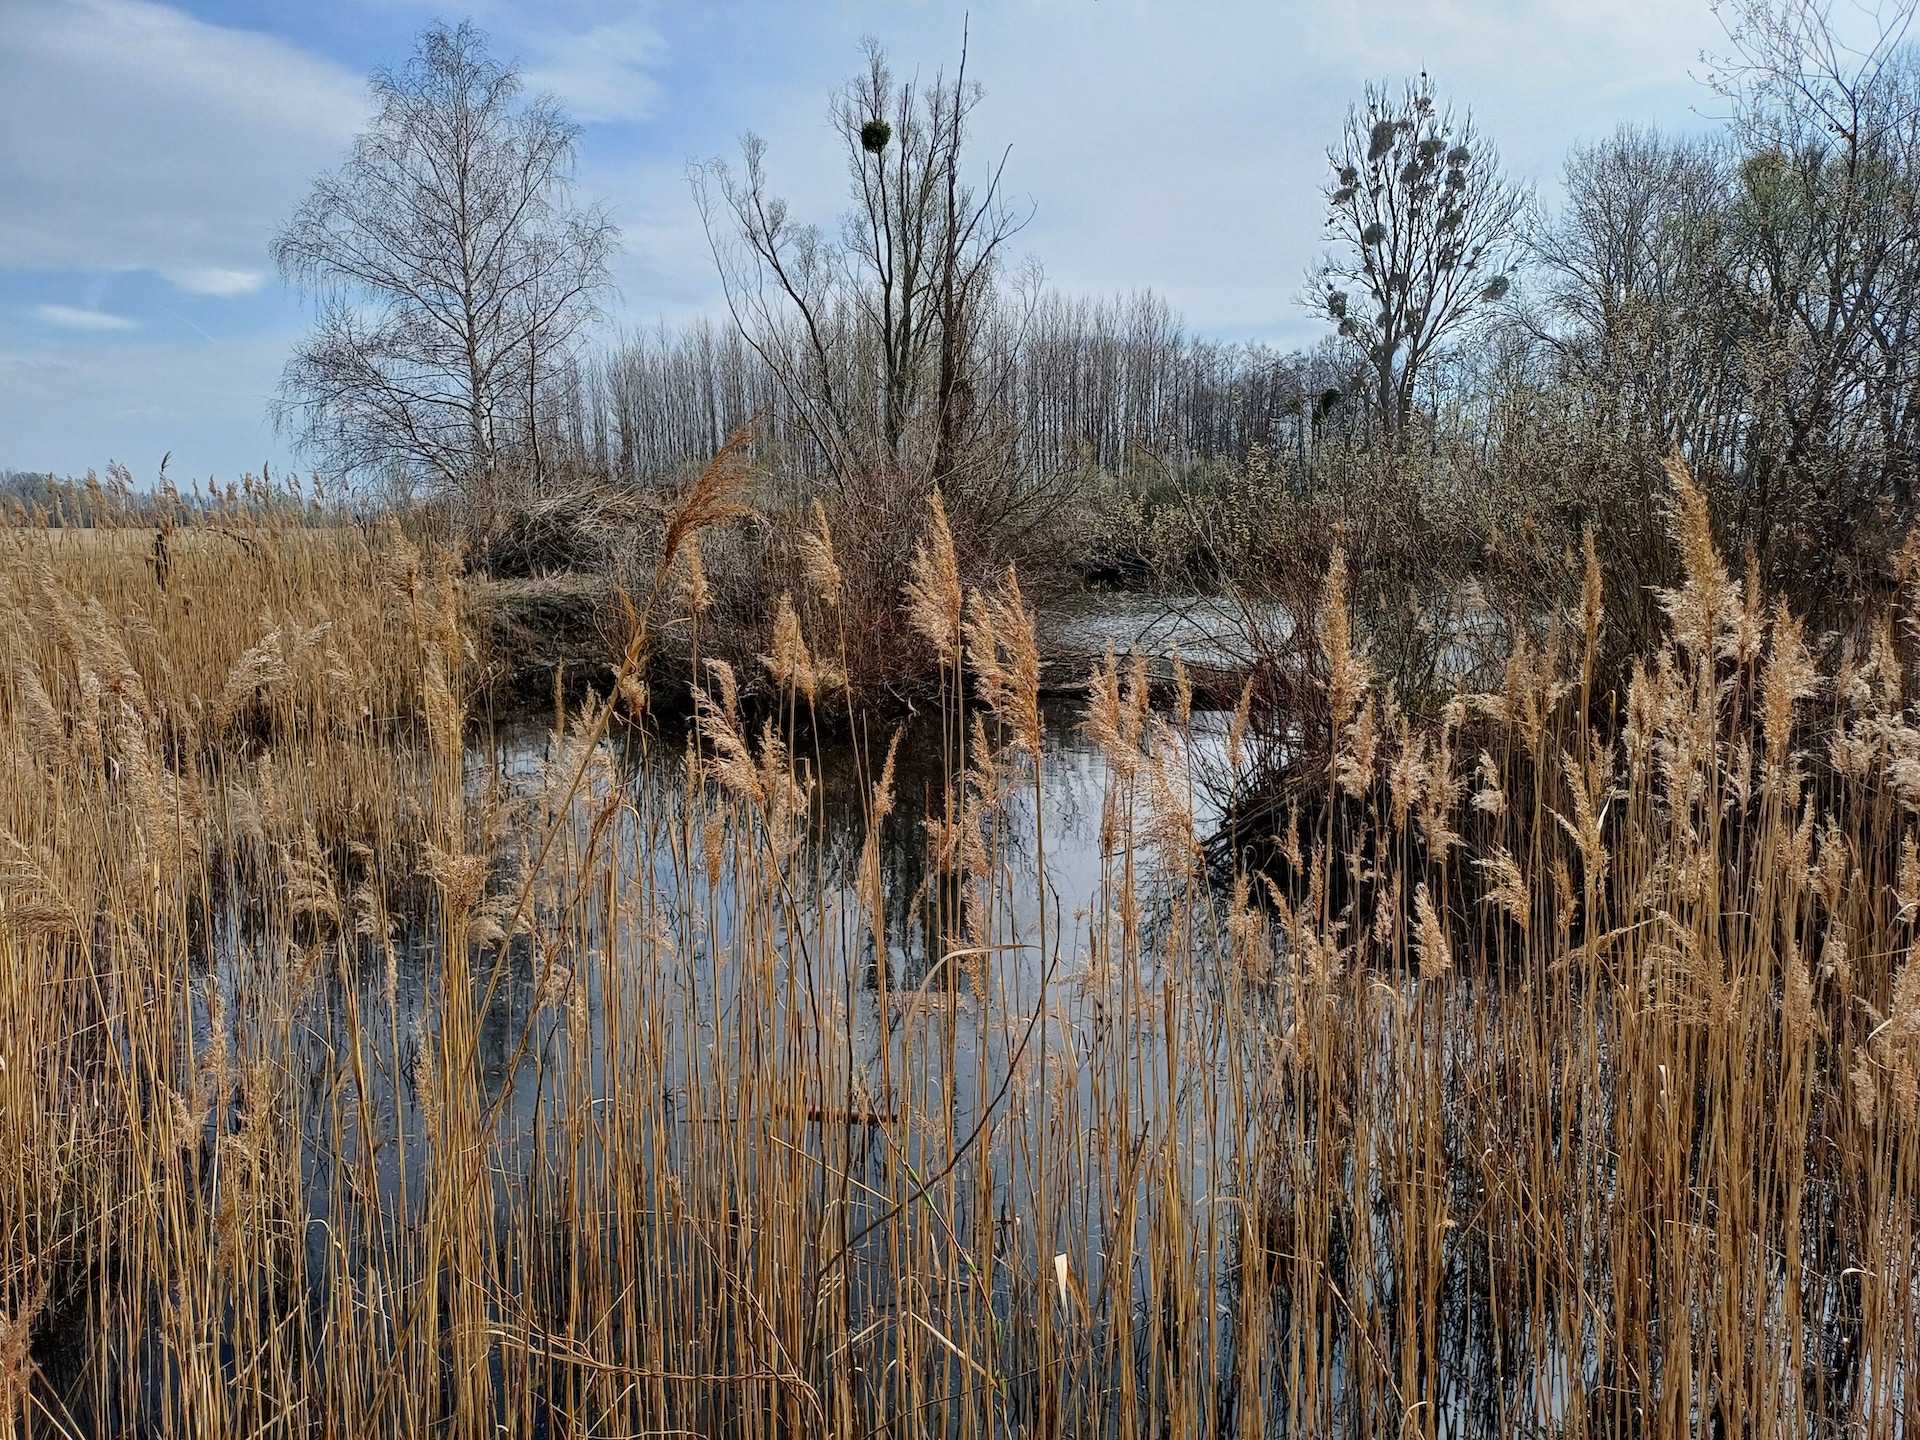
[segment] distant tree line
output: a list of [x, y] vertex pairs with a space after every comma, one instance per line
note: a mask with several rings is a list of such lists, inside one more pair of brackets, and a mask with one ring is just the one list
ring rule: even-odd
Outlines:
[[[1189, 466], [1210, 461], [1243, 461], [1257, 446], [1302, 463], [1324, 434], [1346, 437], [1368, 425], [1362, 369], [1332, 342], [1304, 351], [1205, 339], [1189, 333], [1166, 302], [1148, 291], [1101, 300], [1046, 293], [999, 329], [1011, 352], [994, 363], [1001, 382], [983, 403], [1014, 431], [1020, 463], [1040, 474], [1095, 470], [1123, 477], [1144, 465]], [[645, 483], [710, 454], [741, 424], [758, 413], [774, 446], [786, 454], [810, 454], [805, 417], [791, 405], [774, 371], [730, 324], [700, 318], [680, 327], [657, 326], [582, 357], [553, 383], [543, 424], [564, 452], [629, 483]]]
[[0, 471], [0, 524], [35, 525], [54, 529], [267, 521], [284, 525], [343, 524], [353, 513], [331, 502], [317, 482], [310, 488], [297, 477], [274, 477], [268, 469], [224, 486], [194, 484], [183, 492], [166, 476], [164, 459], [159, 474], [151, 484], [142, 484], [125, 466], [110, 462], [105, 479], [90, 471], [84, 478], [58, 477], [49, 473], [14, 470]]
[[1463, 514], [1485, 517], [1479, 548], [1514, 542], [1500, 518], [1523, 510], [1559, 548], [1591, 528], [1621, 554], [1650, 553], [1622, 584], [1653, 585], [1659, 459], [1677, 447], [1710, 490], [1724, 545], [1810, 604], [1885, 582], [1891, 537], [1913, 519], [1920, 414], [1920, 75], [1907, 31], [1915, 0], [1880, 9], [1866, 44], [1842, 44], [1825, 0], [1731, 0], [1719, 9], [1730, 43], [1712, 74], [1730, 118], [1716, 133], [1686, 138], [1627, 128], [1568, 157], [1563, 202], [1548, 214], [1504, 171], [1493, 143], [1425, 77], [1369, 88], [1334, 138], [1321, 191], [1329, 250], [1306, 276], [1300, 300], [1330, 331], [1320, 345], [1292, 352], [1194, 337], [1151, 292], [1101, 300], [1059, 295], [1008, 257], [1025, 217], [1001, 185], [1008, 157], [975, 155], [970, 123], [983, 94], [966, 69], [903, 78], [877, 45], [828, 107], [853, 198], [835, 226], [807, 225], [776, 191], [766, 145], [749, 135], [736, 163], [708, 162], [690, 174], [729, 308], [727, 316], [603, 338], [613, 231], [603, 210], [572, 199], [574, 129], [552, 97], [528, 97], [471, 26], [431, 28], [408, 64], [374, 77], [380, 112], [341, 170], [324, 178], [278, 239], [281, 268], [319, 301], [314, 332], [287, 367], [282, 413], [323, 468], [390, 496], [447, 499], [482, 540], [539, 497], [590, 483], [647, 493], [757, 415], [757, 454], [797, 515], [818, 501], [852, 541], [875, 548], [871, 601], [896, 594], [930, 495], [945, 495], [962, 552], [983, 564], [1068, 555], [1067, 530], [1100, 495], [1172, 480], [1189, 508], [1237, 474], [1306, 494], [1366, 477], [1369, 507], [1406, 496], [1408, 528]]

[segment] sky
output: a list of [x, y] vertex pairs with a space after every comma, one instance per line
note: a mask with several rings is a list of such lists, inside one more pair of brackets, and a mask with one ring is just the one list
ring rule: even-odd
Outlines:
[[1551, 205], [1566, 152], [1626, 121], [1688, 131], [1712, 124], [1720, 103], [1698, 78], [1725, 37], [1705, 0], [804, 0], [474, 0], [464, 9], [399, 0], [0, 0], [0, 467], [79, 475], [117, 460], [147, 485], [161, 469], [179, 484], [296, 467], [301, 459], [267, 414], [282, 366], [309, 313], [271, 268], [269, 240], [320, 174], [338, 164], [369, 114], [367, 72], [404, 59], [424, 24], [468, 18], [580, 123], [578, 193], [607, 202], [624, 235], [609, 326], [635, 328], [719, 311], [714, 264], [685, 178], [689, 162], [736, 154], [743, 132], [764, 136], [771, 179], [801, 217], [831, 222], [847, 196], [826, 114], [830, 92], [856, 68], [863, 36], [879, 38], [903, 72], [950, 69], [966, 33], [970, 71], [987, 89], [976, 119], [977, 155], [1006, 155], [1005, 185], [1032, 215], [1016, 243], [1062, 291], [1108, 295], [1152, 288], [1207, 337], [1308, 344], [1321, 332], [1295, 300], [1322, 245], [1318, 185], [1347, 107], [1369, 81], [1398, 82], [1424, 69], [1497, 145], [1509, 170]]

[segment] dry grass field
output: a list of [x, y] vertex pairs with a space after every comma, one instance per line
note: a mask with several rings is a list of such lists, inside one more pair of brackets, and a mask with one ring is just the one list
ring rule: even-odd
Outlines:
[[[1909, 957], [1920, 910], [1920, 571], [1910, 550], [1900, 604], [1819, 665], [1803, 628], [1714, 553], [1700, 496], [1676, 469], [1671, 520], [1687, 578], [1614, 711], [1591, 691], [1602, 576], [1550, 645], [1516, 652], [1496, 693], [1460, 697], [1435, 727], [1404, 723], [1350, 630], [1337, 560], [1318, 622], [1335, 741], [1318, 794], [1276, 838], [1279, 876], [1208, 873], [1194, 817], [1195, 738], [1184, 695], [1157, 714], [1126, 656], [1094, 675], [1084, 725], [1107, 753], [1101, 883], [1024, 917], [1010, 902], [1014, 870], [1046, 894], [1048, 836], [1018, 830], [1043, 759], [1031, 624], [1016, 586], [963, 597], [936, 515], [915, 566], [914, 621], [942, 661], [948, 788], [925, 835], [929, 880], [907, 903], [938, 962], [916, 977], [893, 965], [879, 848], [896, 821], [886, 745], [869, 756], [866, 849], [824, 854], [798, 717], [829, 699], [838, 636], [785, 615], [766, 663], [785, 700], [778, 719], [748, 723], [731, 672], [709, 668], [693, 732], [650, 724], [640, 671], [651, 626], [699, 617], [683, 544], [731, 504], [725, 457], [688, 496], [619, 674], [554, 728], [534, 769], [509, 777], [469, 746], [474, 653], [455, 567], [388, 530], [180, 527], [156, 567], [150, 530], [0, 532], [0, 1415], [15, 1435], [316, 1435], [1909, 1436], [1920, 1373], [1920, 967]], [[831, 614], [839, 563], [827, 534], [806, 545], [818, 613]], [[685, 779], [666, 799], [632, 777], [672, 759]], [[1247, 761], [1242, 721], [1226, 718], [1228, 781]]]

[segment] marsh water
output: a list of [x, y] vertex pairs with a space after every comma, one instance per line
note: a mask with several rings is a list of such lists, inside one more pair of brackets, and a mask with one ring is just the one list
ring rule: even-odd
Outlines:
[[[556, 1003], [555, 970], [521, 936], [505, 951], [504, 978], [478, 1020], [479, 1081], [488, 1097], [503, 1097], [502, 1129], [531, 1145], [555, 1073], [584, 1038], [590, 1087], [603, 1092], [620, 1043], [608, 1036], [608, 1014], [631, 1010], [638, 992], [674, 987], [694, 1045], [712, 1045], [737, 1004], [735, 957], [763, 943], [809, 968], [807, 1005], [823, 1008], [807, 1023], [847, 1046], [839, 1078], [850, 1094], [868, 1094], [909, 1045], [917, 1007], [978, 1003], [1002, 1028], [949, 1035], [952, 1093], [979, 1096], [1003, 1079], [1020, 1040], [1004, 1023], [1047, 1002], [1065, 1034], [1100, 1003], [1082, 980], [1094, 929], [1114, 906], [1115, 836], [1102, 830], [1113, 777], [1105, 753], [1084, 728], [1085, 700], [1060, 694], [1043, 699], [1041, 752], [1005, 769], [986, 833], [992, 863], [984, 916], [964, 922], [993, 962], [972, 968], [971, 986], [991, 983], [992, 995], [970, 994], [937, 964], [943, 941], [930, 938], [937, 820], [955, 802], [951, 736], [941, 714], [924, 712], [855, 735], [800, 727], [785, 734], [791, 772], [807, 795], [795, 868], [775, 889], [732, 848], [717, 868], [702, 855], [702, 825], [712, 812], [711, 774], [691, 773], [695, 727], [682, 718], [611, 730], [591, 768], [602, 795], [619, 800], [602, 844], [619, 898], [589, 897], [566, 930], [566, 1003]], [[445, 999], [441, 941], [426, 923], [362, 954], [346, 988], [331, 988], [308, 1034], [316, 1073], [344, 1043], [360, 1043], [376, 1061], [365, 1082], [375, 1122], [405, 1132], [422, 1124], [419, 1079]], [[1078, 668], [1112, 650], [1162, 663], [1176, 651], [1200, 664], [1231, 662], [1230, 612], [1214, 603], [1116, 596], [1045, 617], [1046, 653]], [[478, 724], [470, 734], [465, 769], [469, 805], [526, 803], [576, 761], [547, 713]], [[1193, 833], [1203, 839], [1217, 827], [1222, 807], [1209, 782], [1224, 756], [1228, 713], [1198, 708], [1181, 734]], [[419, 1202], [420, 1175], [403, 1173], [402, 1147], [381, 1148], [380, 1183], [401, 1211]], [[314, 1134], [309, 1144], [314, 1219], [325, 1221], [328, 1168], [343, 1161], [330, 1137]], [[878, 858], [880, 926], [862, 909], [858, 870], [871, 835]], [[889, 752], [893, 757], [891, 814], [871, 827], [872, 792]], [[693, 1077], [672, 1061], [665, 1106], [684, 1105]], [[576, 798], [568, 841], [576, 844], [592, 825], [593, 804]], [[1155, 894], [1144, 852], [1133, 875], [1143, 894]], [[1141, 924], [1150, 932], [1159, 918], [1151, 898]]]
[[[679, 979], [702, 994], [694, 1009], [728, 1005], [723, 958], [750, 940], [741, 932], [771, 926], [781, 950], [812, 940], [845, 971], [826, 989], [838, 989], [844, 1024], [869, 1062], [906, 998], [938, 988], [937, 940], [929, 944], [929, 887], [936, 868], [930, 826], [949, 804], [947, 742], [938, 716], [923, 715], [864, 738], [802, 736], [793, 769], [810, 794], [805, 873], [792, 879], [792, 903], [769, 917], [765, 893], [742, 896], [731, 864], [714, 877], [699, 854], [699, 821], [690, 814], [687, 733], [682, 725], [622, 733], [605, 743], [609, 772], [628, 793], [613, 851], [621, 857], [621, 891], [643, 890], [657, 902], [648, 949], [661, 933], [694, 935]], [[1036, 1004], [1045, 967], [1038, 946], [1044, 918], [1056, 978], [1071, 972], [1085, 951], [1091, 914], [1116, 859], [1101, 838], [1110, 777], [1106, 756], [1083, 729], [1084, 702], [1056, 696], [1041, 703], [1045, 737], [1038, 763], [1007, 788], [993, 824], [994, 895], [995, 1007], [1017, 1012]], [[393, 967], [370, 960], [358, 970], [357, 1010], [374, 1032], [373, 1051], [396, 1055], [400, 1085], [381, 1085], [381, 1104], [410, 1111], [419, 1046], [432, 1025], [439, 969], [431, 926], [398, 937]], [[560, 1007], [539, 1022], [541, 968], [523, 940], [511, 948], [507, 979], [480, 1020], [482, 1083], [495, 1094], [516, 1071], [523, 1080], [550, 1064], [567, 1027]], [[467, 757], [468, 787], [475, 796], [498, 784], [508, 795], [534, 792], [559, 761], [551, 721], [524, 718], [473, 737]], [[891, 746], [894, 754], [893, 809], [876, 835], [886, 957], [882, 969], [872, 926], [862, 916], [856, 871], [868, 840], [871, 790]], [[1227, 713], [1195, 710], [1189, 731], [1195, 768], [1194, 826], [1203, 838], [1216, 826], [1221, 809], [1200, 777], [1224, 753]], [[611, 938], [598, 932], [606, 912], [596, 906], [584, 924], [584, 948], [597, 963], [578, 967], [596, 1055], [605, 1047], [603, 1015]], [[514, 1098], [530, 1124], [539, 1092], [523, 1084]], [[389, 1013], [384, 987], [391, 983], [396, 1006]], [[530, 1024], [536, 1042], [521, 1043]]]
[[[1193, 861], [1193, 842], [1219, 827], [1228, 714], [1206, 709], [1167, 732], [1155, 785], [1087, 730], [1082, 699], [1045, 699], [1038, 754], [1007, 754], [956, 775], [952, 721], [933, 709], [857, 735], [741, 724], [749, 774], [720, 775], [715, 738], [666, 717], [589, 744], [545, 716], [471, 726], [463, 761], [466, 823], [492, 863], [479, 913], [501, 919], [533, 857], [529, 927], [510, 937], [450, 919], [445, 893], [382, 932], [361, 927], [302, 989], [312, 957], [256, 945], [237, 911], [193, 1008], [193, 1066], [202, 1072], [279, 1042], [295, 1086], [303, 1293], [313, 1336], [347, 1313], [368, 1353], [439, 1384], [444, 1414], [465, 1403], [439, 1342], [415, 1342], [398, 1317], [452, 1273], [413, 1237], [445, 1221], [457, 1183], [480, 1195], [469, 1324], [489, 1336], [537, 1340], [571, 1315], [556, 1276], [594, 1269], [610, 1311], [638, 1289], [664, 1304], [601, 1334], [611, 1354], [653, 1332], [687, 1385], [682, 1434], [726, 1430], [728, 1383], [755, 1358], [713, 1315], [764, 1327], [782, 1275], [744, 1298], [734, 1272], [755, 1245], [774, 1246], [785, 1269], [836, 1269], [843, 1326], [810, 1375], [857, 1389], [876, 1418], [928, 1388], [978, 1394], [989, 1413], [1028, 1414], [1077, 1385], [1107, 1434], [1131, 1433], [1118, 1395], [1161, 1396], [1180, 1370], [1224, 1434], [1258, 1366], [1293, 1365], [1285, 1403], [1269, 1398], [1264, 1433], [1400, 1433], [1379, 1408], [1401, 1383], [1379, 1356], [1399, 1344], [1432, 1376], [1433, 1434], [1506, 1435], [1520, 1410], [1558, 1431], [1600, 1373], [1581, 1315], [1548, 1290], [1498, 1297], [1521, 1318], [1497, 1336], [1486, 1320], [1502, 1238], [1474, 1220], [1474, 1175], [1505, 1157], [1453, 1137], [1502, 1029], [1512, 996], [1456, 978], [1423, 1022], [1406, 975], [1384, 974], [1321, 1006], [1314, 1023], [1352, 1044], [1326, 1105], [1286, 1077], [1305, 1027], [1271, 928], [1226, 936], [1232, 902]], [[1102, 604], [1048, 618], [1047, 653], [1078, 664], [1113, 650], [1228, 667], [1236, 660], [1230, 612], [1196, 604]], [[1080, 1334], [1046, 1391], [1029, 1363], [1042, 1317]], [[944, 824], [965, 794], [975, 851], [956, 868]], [[500, 1347], [468, 1371], [504, 1396], [515, 1351]], [[444, 1121], [449, 1097], [470, 1089], [482, 1120], [464, 1133]], [[1425, 1214], [1436, 1241], [1429, 1275], [1404, 1217]], [[207, 1193], [220, 1196], [228, 1142], [207, 1146]], [[797, 1298], [793, 1332], [814, 1336], [817, 1296]], [[473, 1042], [449, 1070], [449, 1035], [471, 1015]], [[563, 1376], [539, 1400], [559, 1414], [577, 1395]], [[891, 808], [876, 816], [876, 785], [891, 754]], [[1416, 1340], [1409, 1294], [1437, 1301]], [[939, 1210], [923, 1177], [952, 1177]]]

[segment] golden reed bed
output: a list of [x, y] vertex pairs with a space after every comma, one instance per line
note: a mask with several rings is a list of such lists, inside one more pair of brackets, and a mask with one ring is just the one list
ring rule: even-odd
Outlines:
[[[697, 534], [734, 505], [729, 454], [689, 494], [623, 664], [517, 779], [477, 762], [464, 743], [470, 654], [456, 567], [386, 530], [295, 530], [229, 517], [218, 534], [177, 531], [162, 577], [146, 530], [0, 534], [0, 1415], [21, 1434], [284, 1435], [1912, 1435], [1920, 1362], [1915, 1213], [1920, 1146], [1919, 731], [1913, 724], [1920, 575], [1853, 646], [1816, 647], [1714, 554], [1702, 501], [1676, 469], [1673, 512], [1688, 582], [1668, 599], [1671, 633], [1610, 707], [1592, 691], [1600, 586], [1546, 643], [1517, 649], [1500, 693], [1461, 698], [1436, 728], [1402, 723], [1348, 630], [1338, 564], [1319, 621], [1333, 729], [1323, 785], [1277, 842], [1286, 881], [1202, 872], [1187, 704], [1154, 715], [1125, 659], [1095, 677], [1086, 725], [1108, 754], [1102, 883], [1029, 915], [1012, 905], [1014, 866], [1044, 883], [1047, 837], [1015, 829], [1043, 761], [1031, 629], [1016, 588], [963, 597], [935, 506], [915, 577], [914, 620], [944, 658], [948, 792], [925, 836], [931, 878], [907, 907], [939, 962], [917, 980], [892, 964], [879, 844], [894, 822], [887, 750], [872, 755], [865, 850], [824, 854], [797, 719], [833, 705], [835, 553], [823, 531], [766, 663], [784, 698], [776, 719], [748, 723], [731, 672], [712, 671], [693, 733], [648, 725], [641, 672], [651, 630], [700, 618]], [[685, 779], [668, 799], [632, 777], [686, 747]], [[1248, 784], [1244, 717], [1227, 722], [1228, 785]]]

